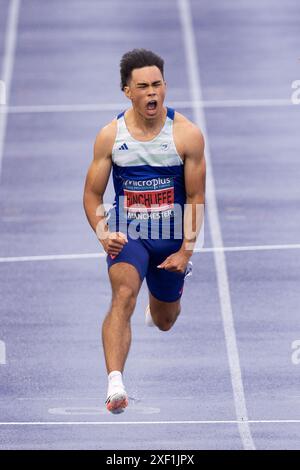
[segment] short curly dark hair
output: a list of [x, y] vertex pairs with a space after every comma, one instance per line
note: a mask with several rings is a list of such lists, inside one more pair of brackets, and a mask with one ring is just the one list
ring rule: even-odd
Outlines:
[[124, 54], [120, 62], [121, 88], [121, 90], [124, 90], [124, 87], [128, 84], [128, 80], [131, 78], [131, 74], [133, 70], [137, 68], [141, 68], [147, 66], [157, 66], [161, 72], [164, 77], [164, 60], [159, 56], [152, 51], [141, 48], [139, 49], [134, 49]]

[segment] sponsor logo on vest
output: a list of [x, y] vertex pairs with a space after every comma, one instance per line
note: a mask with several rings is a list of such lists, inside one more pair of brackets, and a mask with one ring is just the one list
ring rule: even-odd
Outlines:
[[125, 180], [123, 184], [124, 196], [125, 196], [124, 207], [129, 212], [138, 212], [149, 211], [153, 212], [172, 209], [174, 205], [174, 188], [173, 179], [170, 177], [161, 177], [144, 180]]
[[163, 143], [162, 145], [161, 143], [161, 148], [163, 151], [167, 151], [169, 148], [169, 144], [167, 143]]
[[171, 177], [162, 177], [164, 178], [157, 177], [159, 178], [155, 178], [144, 180], [132, 180], [128, 179], [124, 180], [124, 186], [123, 184], [124, 189], [129, 189], [133, 188], [135, 189], [144, 188], [151, 189], [151, 190], [164, 187], [169, 187], [171, 186], [173, 182]]
[[119, 150], [128, 150], [128, 147], [126, 143], [123, 143], [119, 148]]

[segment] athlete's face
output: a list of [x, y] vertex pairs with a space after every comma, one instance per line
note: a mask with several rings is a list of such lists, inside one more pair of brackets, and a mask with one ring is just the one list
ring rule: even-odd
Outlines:
[[125, 94], [132, 102], [133, 107], [141, 114], [148, 119], [154, 118], [161, 114], [166, 92], [166, 83], [158, 67], [154, 66], [148, 66], [141, 68], [135, 69], [132, 71], [131, 78], [128, 84], [124, 89]]

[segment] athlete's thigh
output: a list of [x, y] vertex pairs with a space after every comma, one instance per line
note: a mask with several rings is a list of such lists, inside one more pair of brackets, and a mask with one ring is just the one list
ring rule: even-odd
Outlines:
[[121, 252], [116, 257], [112, 258], [108, 255], [106, 259], [107, 263], [109, 276], [113, 292], [121, 286], [127, 286], [130, 291], [130, 289], [137, 295], [147, 271], [149, 260], [149, 255], [147, 250], [139, 240], [133, 240], [128, 237], [128, 243], [123, 248]]
[[172, 318], [177, 316], [179, 312], [181, 307], [180, 304], [180, 297], [178, 300], [169, 302], [158, 300], [149, 290], [149, 303], [151, 315], [154, 317], [158, 317], [162, 319], [165, 318]]
[[156, 300], [156, 305], [162, 305], [162, 303], [166, 303], [166, 308], [176, 309], [176, 302], [178, 303], [182, 295], [184, 283], [184, 274], [173, 272], [168, 271], [164, 269], [160, 269], [153, 265], [149, 266], [146, 278], [147, 285], [152, 298]]
[[161, 268], [156, 267], [163, 262], [169, 255], [177, 251], [181, 247], [181, 242], [176, 240], [161, 240], [158, 242], [152, 242], [150, 256], [149, 264], [146, 276], [146, 280], [149, 291], [156, 300], [170, 305], [172, 309], [172, 304], [174, 304], [174, 309], [176, 309], [176, 304], [173, 303], [179, 300], [183, 290], [185, 273], [172, 272]]
[[134, 266], [130, 264], [124, 262], [120, 262], [113, 265], [109, 270], [109, 277], [112, 290], [112, 294], [114, 298], [120, 291], [120, 288], [123, 288], [124, 292], [127, 291], [128, 295], [132, 296], [137, 297], [139, 291], [142, 283], [139, 274]]

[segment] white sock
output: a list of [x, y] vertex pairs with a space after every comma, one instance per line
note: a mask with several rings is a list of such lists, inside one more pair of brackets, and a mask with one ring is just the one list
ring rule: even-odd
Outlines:
[[112, 371], [108, 376], [108, 388], [107, 397], [121, 390], [125, 390], [125, 389], [122, 378], [122, 373], [119, 371]]
[[152, 318], [149, 305], [148, 305], [146, 309], [146, 311], [145, 322], [147, 326], [151, 327], [155, 326], [154, 321], [153, 323], [153, 318]]

